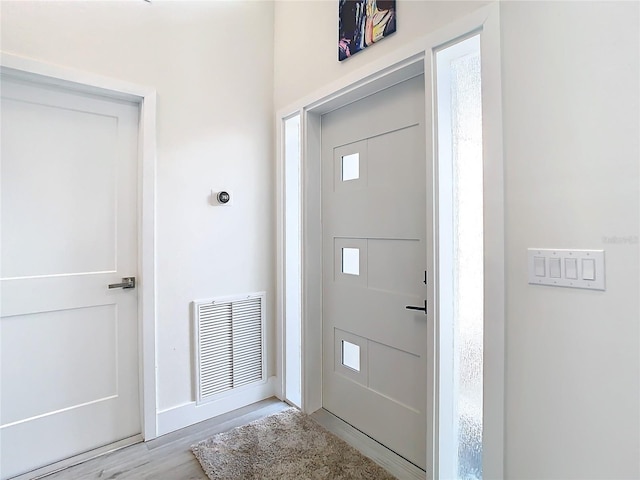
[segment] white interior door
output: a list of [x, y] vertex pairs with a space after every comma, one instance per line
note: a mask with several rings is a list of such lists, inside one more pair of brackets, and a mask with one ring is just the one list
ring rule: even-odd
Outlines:
[[421, 75], [322, 116], [322, 152], [323, 296], [323, 407], [423, 469], [426, 465], [427, 383], [427, 367], [433, 354], [427, 347], [428, 322], [426, 312], [406, 309], [406, 306], [424, 307], [427, 294], [426, 275], [428, 249], [426, 221], [427, 217], [424, 94], [424, 76]]
[[140, 430], [137, 289], [107, 288], [112, 284], [137, 275], [137, 188], [138, 106], [133, 103], [2, 77], [1, 116], [1, 275], [2, 279], [0, 336], [1, 340], [0, 472], [3, 479], [139, 434]]

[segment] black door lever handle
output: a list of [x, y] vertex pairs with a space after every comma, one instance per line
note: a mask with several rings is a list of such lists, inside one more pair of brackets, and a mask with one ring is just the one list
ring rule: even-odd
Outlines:
[[424, 304], [424, 306], [423, 307], [413, 306], [406, 306], [405, 308], [409, 310], [411, 310], [424, 311], [426, 316], [427, 312], [427, 302], [425, 299]]

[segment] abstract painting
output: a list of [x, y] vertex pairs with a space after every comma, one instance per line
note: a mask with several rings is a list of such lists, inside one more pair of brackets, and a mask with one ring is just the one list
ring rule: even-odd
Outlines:
[[396, 31], [396, 0], [339, 0], [339, 45], [338, 55], [339, 61], [345, 60], [351, 56]]

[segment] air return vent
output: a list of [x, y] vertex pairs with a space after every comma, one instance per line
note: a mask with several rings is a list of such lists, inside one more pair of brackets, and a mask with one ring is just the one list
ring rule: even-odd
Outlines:
[[265, 293], [261, 293], [193, 302], [196, 341], [195, 358], [197, 381], [197, 403], [207, 402], [224, 392], [250, 384], [263, 381], [265, 377], [264, 360], [264, 309]]

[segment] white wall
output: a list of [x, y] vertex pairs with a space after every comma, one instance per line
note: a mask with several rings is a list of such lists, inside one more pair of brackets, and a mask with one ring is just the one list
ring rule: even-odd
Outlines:
[[[189, 307], [191, 300], [263, 290], [268, 292], [268, 305], [274, 306], [274, 198], [272, 93], [273, 89], [273, 3], [263, 2], [1, 2], [1, 47], [4, 51], [157, 88], [158, 95], [157, 216], [157, 337], [159, 408], [164, 410], [194, 400], [191, 361], [191, 323]], [[233, 207], [210, 207], [207, 198], [212, 188], [233, 190]], [[268, 312], [268, 324], [274, 329], [272, 307]]]
[[[640, 211], [639, 86], [639, 3], [543, 2], [504, 2], [501, 7], [503, 114], [504, 126], [507, 296], [506, 315], [506, 477], [514, 479], [640, 479], [640, 354], [639, 259], [638, 244]], [[336, 23], [336, 2], [277, 2], [275, 12], [275, 107], [282, 108], [335, 80], [477, 7], [479, 3], [439, 2], [411, 2], [398, 0], [398, 33], [343, 63], [337, 63], [336, 29], [321, 29], [317, 25]], [[527, 285], [526, 264], [528, 247], [606, 249], [607, 292], [598, 292]]]
[[338, 29], [337, 2], [324, 0], [282, 1], [275, 2], [275, 81], [274, 99], [276, 110], [286, 107], [291, 103], [378, 58], [416, 39], [489, 2], [485, 1], [410, 1], [398, 0], [397, 5], [398, 18], [396, 32], [376, 45], [342, 62], [338, 62], [338, 48], [337, 43]]
[[[640, 426], [639, 231], [640, 39], [638, 3], [547, 2], [506, 2], [501, 7], [507, 244], [506, 472], [509, 478], [552, 479], [640, 479]], [[607, 291], [601, 292], [528, 286], [526, 282], [526, 247], [605, 249]], [[632, 243], [608, 243], [610, 237], [629, 238]]]

